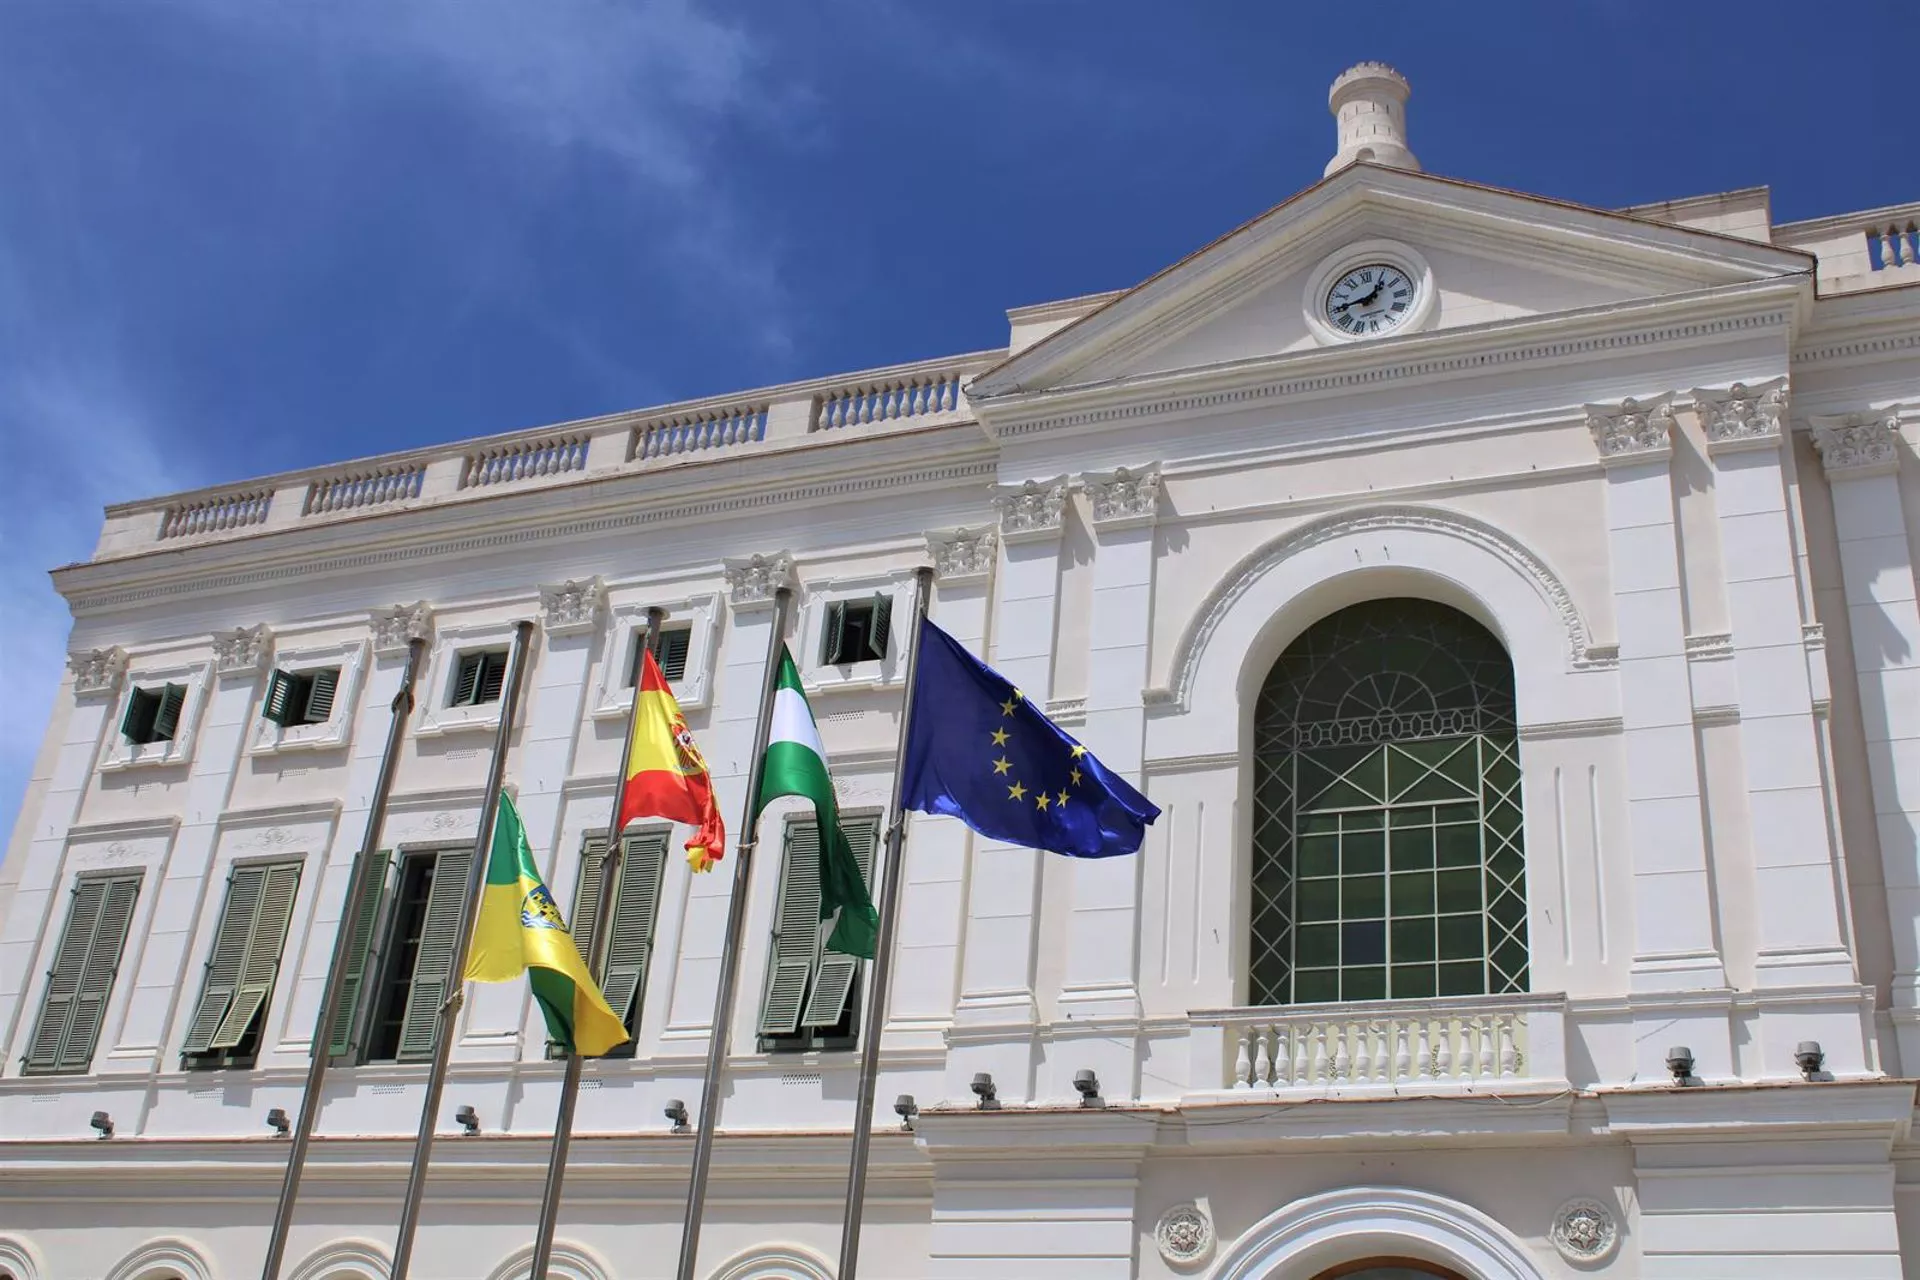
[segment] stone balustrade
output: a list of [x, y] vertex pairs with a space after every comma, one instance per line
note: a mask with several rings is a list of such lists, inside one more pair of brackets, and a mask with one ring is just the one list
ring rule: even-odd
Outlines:
[[629, 461], [702, 452], [761, 442], [765, 438], [768, 409], [765, 405], [702, 410], [683, 415], [677, 414], [654, 420], [633, 429], [628, 451]]
[[858, 383], [821, 392], [816, 398], [811, 430], [828, 430], [878, 421], [921, 418], [956, 411], [960, 402], [962, 376], [956, 372], [937, 372]]
[[273, 488], [250, 488], [243, 490], [207, 496], [165, 507], [156, 537], [163, 540], [202, 534], [232, 531], [264, 523], [268, 518], [274, 494]]
[[309, 484], [301, 515], [308, 516], [382, 506], [419, 497], [427, 474], [426, 463], [415, 463], [353, 470], [316, 478]]

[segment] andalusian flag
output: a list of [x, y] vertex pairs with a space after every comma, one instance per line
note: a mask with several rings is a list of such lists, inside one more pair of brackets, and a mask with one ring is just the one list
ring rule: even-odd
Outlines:
[[837, 909], [840, 917], [825, 946], [830, 950], [871, 959], [876, 952], [878, 916], [854, 855], [840, 826], [836, 798], [820, 737], [792, 657], [783, 644], [769, 739], [755, 811], [755, 823], [768, 803], [779, 796], [799, 796], [812, 802], [819, 831], [821, 919], [829, 919]]
[[683, 715], [650, 649], [645, 654], [633, 712], [627, 777], [623, 782], [615, 835], [640, 816], [665, 818], [695, 826], [694, 836], [685, 844], [693, 871], [706, 872], [723, 856], [725, 834], [706, 762], [695, 745]]
[[506, 982], [527, 973], [533, 993], [544, 1014], [551, 1039], [583, 1057], [598, 1057], [632, 1038], [600, 992], [536, 868], [522, 822], [510, 797], [501, 795], [482, 900], [464, 978], [477, 982]]

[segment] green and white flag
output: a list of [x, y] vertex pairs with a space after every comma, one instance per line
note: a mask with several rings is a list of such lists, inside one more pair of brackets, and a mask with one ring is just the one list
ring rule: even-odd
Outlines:
[[799, 796], [812, 802], [820, 835], [820, 919], [827, 920], [837, 911], [839, 918], [825, 945], [830, 950], [870, 959], [876, 954], [878, 916], [856, 859], [841, 828], [835, 794], [817, 727], [790, 652], [783, 645], [769, 739], [754, 817], [756, 825], [767, 804], [778, 797]]

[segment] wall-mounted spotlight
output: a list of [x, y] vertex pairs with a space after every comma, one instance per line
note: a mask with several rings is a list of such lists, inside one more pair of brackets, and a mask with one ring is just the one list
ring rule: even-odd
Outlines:
[[114, 1126], [111, 1116], [106, 1111], [94, 1111], [90, 1119], [90, 1126], [97, 1131], [99, 1139], [110, 1139], [114, 1133]]
[[914, 1130], [914, 1118], [918, 1113], [918, 1108], [914, 1096], [910, 1094], [902, 1094], [897, 1096], [893, 1108], [902, 1121], [901, 1127], [902, 1131], [910, 1132]]
[[1100, 1094], [1099, 1082], [1096, 1073], [1090, 1069], [1080, 1069], [1074, 1074], [1073, 1085], [1080, 1096], [1080, 1107], [1085, 1108], [1101, 1108], [1106, 1105]]
[[290, 1120], [288, 1114], [283, 1108], [271, 1108], [266, 1117], [266, 1124], [275, 1130], [277, 1137], [288, 1137], [290, 1132]]
[[1797, 1044], [1794, 1056], [1796, 1064], [1800, 1069], [1804, 1080], [1811, 1082], [1832, 1079], [1831, 1074], [1823, 1071], [1824, 1055], [1822, 1047], [1818, 1041], [1804, 1041]]
[[470, 1137], [479, 1135], [480, 1129], [480, 1123], [475, 1108], [469, 1105], [463, 1105], [457, 1109], [454, 1117], [457, 1123], [461, 1125], [464, 1131], [463, 1136]]
[[974, 1075], [969, 1088], [978, 1098], [977, 1110], [1000, 1110], [1001, 1105], [997, 1098], [997, 1091], [991, 1073], [982, 1072]]
[[677, 1134], [686, 1134], [691, 1132], [688, 1112], [683, 1101], [679, 1099], [670, 1099], [664, 1109], [664, 1116], [672, 1122], [671, 1132]]
[[1672, 1075], [1674, 1084], [1678, 1086], [1686, 1086], [1698, 1083], [1693, 1074], [1695, 1060], [1690, 1048], [1685, 1046], [1677, 1046], [1669, 1048], [1666, 1057], [1666, 1065]]

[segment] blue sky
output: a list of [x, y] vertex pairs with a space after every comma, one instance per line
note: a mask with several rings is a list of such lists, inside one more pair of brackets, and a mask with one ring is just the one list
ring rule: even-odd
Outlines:
[[1317, 178], [1333, 147], [1326, 84], [1353, 60], [1383, 58], [1410, 76], [1412, 145], [1429, 170], [1606, 207], [1771, 183], [1777, 220], [1818, 216], [1920, 197], [1911, 145], [1910, 6], [1890, 0], [1821, 7], [1787, 3], [1305, 4], [1099, 0], [816, 0], [722, 5], [673, 0], [0, 0], [0, 554], [0, 653], [10, 693], [0, 731], [0, 830], [9, 830], [60, 672], [68, 622], [44, 570], [90, 552], [103, 503], [293, 467], [743, 387], [1005, 343], [1005, 307], [1131, 284]]

